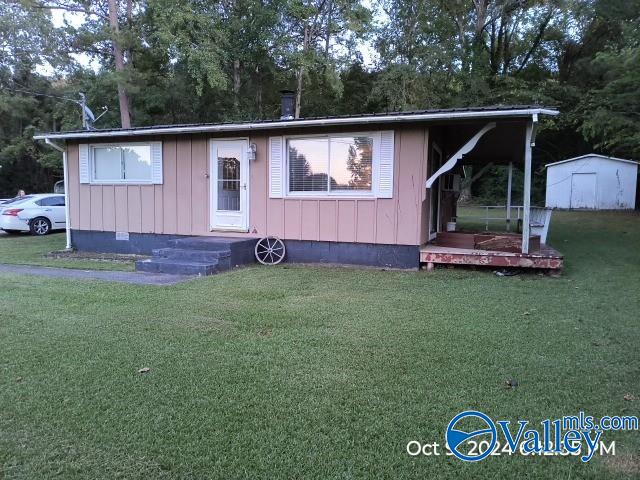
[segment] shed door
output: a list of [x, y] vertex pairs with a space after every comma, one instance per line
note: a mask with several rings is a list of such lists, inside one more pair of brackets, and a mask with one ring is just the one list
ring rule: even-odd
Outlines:
[[572, 173], [571, 192], [571, 199], [570, 208], [575, 209], [596, 209], [596, 173]]

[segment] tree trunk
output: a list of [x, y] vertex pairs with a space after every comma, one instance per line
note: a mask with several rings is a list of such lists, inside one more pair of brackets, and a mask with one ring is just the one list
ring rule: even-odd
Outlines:
[[301, 102], [301, 98], [303, 83], [304, 67], [300, 66], [297, 73], [297, 83], [295, 103], [295, 111], [294, 118], [300, 118]]
[[233, 101], [236, 112], [239, 110], [239, 98], [241, 82], [240, 71], [240, 60], [236, 59], [233, 63], [233, 92], [234, 96]]
[[303, 52], [303, 58], [298, 70], [296, 79], [297, 83], [295, 103], [295, 113], [294, 118], [299, 118], [301, 109], [301, 99], [303, 86], [304, 68], [304, 64], [306, 60], [306, 55], [309, 49], [310, 44], [310, 40], [311, 34], [310, 27], [307, 23], [304, 29]]
[[[133, 27], [133, 0], [126, 0], [126, 9], [127, 27], [130, 34]], [[133, 51], [132, 46], [130, 41], [127, 50], [127, 64], [133, 69]]]
[[131, 128], [131, 120], [129, 104], [129, 98], [122, 75], [125, 73], [125, 67], [123, 53], [118, 40], [119, 27], [118, 18], [118, 5], [117, 0], [108, 0], [109, 22], [112, 32], [112, 45], [116, 72], [119, 76], [117, 80], [119, 105], [121, 116], [121, 124], [122, 128]]
[[330, 41], [331, 35], [332, 11], [332, 4], [333, 6], [332, 0], [329, 0], [328, 6], [327, 21], [325, 41], [325, 69], [328, 64], [329, 60]]
[[258, 116], [260, 119], [264, 119], [263, 112], [263, 82], [262, 75], [260, 70], [260, 66], [258, 65], [255, 70], [256, 86], [256, 101]]

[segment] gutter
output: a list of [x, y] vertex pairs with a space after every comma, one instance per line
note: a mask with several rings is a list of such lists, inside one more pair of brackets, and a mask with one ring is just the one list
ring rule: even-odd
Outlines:
[[417, 121], [459, 120], [470, 119], [519, 118], [535, 118], [539, 115], [558, 115], [559, 111], [551, 109], [539, 108], [533, 109], [498, 110], [406, 114], [335, 118], [285, 121], [271, 121], [251, 123], [230, 124], [154, 127], [121, 130], [49, 133], [36, 135], [32, 138], [37, 140], [58, 139], [108, 138], [113, 137], [181, 134], [215, 132], [279, 129], [302, 127], [349, 125], [370, 124], [401, 123]]
[[44, 138], [46, 144], [59, 151], [62, 152], [63, 158], [63, 174], [64, 184], [65, 206], [65, 221], [66, 245], [65, 250], [72, 250], [71, 236], [70, 215], [69, 194], [68, 171], [68, 166], [67, 153], [66, 149], [55, 143], [48, 138]]

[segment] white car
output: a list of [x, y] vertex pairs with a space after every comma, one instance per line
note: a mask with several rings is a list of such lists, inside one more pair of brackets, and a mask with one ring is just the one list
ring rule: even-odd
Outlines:
[[46, 235], [52, 231], [66, 228], [65, 196], [58, 194], [35, 194], [12, 199], [0, 205], [0, 228], [8, 233], [30, 232], [34, 235]]

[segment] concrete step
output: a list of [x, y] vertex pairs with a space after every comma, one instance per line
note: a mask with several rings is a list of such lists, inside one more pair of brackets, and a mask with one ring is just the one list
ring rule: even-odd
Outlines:
[[225, 258], [230, 257], [232, 251], [228, 250], [218, 250], [216, 251], [206, 250], [186, 249], [174, 248], [161, 248], [152, 250], [153, 258], [167, 258], [179, 260], [206, 262], [217, 262], [221, 263]]
[[230, 249], [230, 244], [240, 239], [235, 238], [233, 239], [229, 238], [229, 239], [221, 237], [189, 237], [187, 238], [182, 238], [171, 240], [168, 242], [171, 247], [180, 249], [203, 250], [213, 251]]
[[136, 261], [136, 270], [140, 271], [161, 273], [185, 275], [212, 275], [218, 272], [218, 261], [213, 262], [193, 261], [168, 258], [153, 258], [145, 260]]
[[251, 250], [257, 239], [229, 237], [189, 237], [187, 238], [183, 238], [171, 240], [168, 242], [170, 247], [181, 249], [196, 250], [207, 250], [211, 251], [226, 250], [230, 250], [247, 249]]

